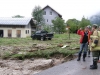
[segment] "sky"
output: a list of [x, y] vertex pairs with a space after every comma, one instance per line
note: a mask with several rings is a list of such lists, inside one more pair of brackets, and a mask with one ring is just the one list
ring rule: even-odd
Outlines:
[[51, 6], [51, 7], [61, 14], [64, 20], [72, 19], [75, 18], [79, 20], [81, 20], [81, 19], [84, 15], [87, 19], [88, 18], [93, 15], [99, 12], [100, 12], [100, 0], [0, 0], [0, 17], [11, 17], [15, 15], [19, 15], [27, 17], [31, 17], [32, 9], [33, 11], [34, 7], [39, 5], [40, 6], [43, 8], [44, 7], [47, 5]]

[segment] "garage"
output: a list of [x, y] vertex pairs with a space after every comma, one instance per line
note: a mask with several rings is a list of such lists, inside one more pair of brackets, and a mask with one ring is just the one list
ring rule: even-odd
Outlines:
[[21, 37], [21, 30], [17, 30], [17, 37]]
[[[36, 27], [35, 26], [34, 19], [32, 18], [0, 18], [0, 37], [5, 37], [14, 38], [18, 37], [19, 38], [24, 38], [30, 36], [31, 36], [31, 30], [35, 29], [33, 27]], [[28, 30], [28, 34], [25, 33], [25, 30]], [[32, 27], [30, 26], [34, 26]]]
[[12, 30], [8, 30], [8, 37], [12, 37]]
[[3, 30], [0, 30], [0, 37], [3, 37]]

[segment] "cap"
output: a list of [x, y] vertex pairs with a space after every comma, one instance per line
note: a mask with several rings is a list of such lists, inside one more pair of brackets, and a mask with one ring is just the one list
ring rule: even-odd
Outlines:
[[97, 24], [93, 24], [93, 26], [99, 26]]
[[88, 25], [87, 28], [91, 28], [91, 25]]
[[95, 28], [98, 28], [98, 25], [97, 24], [93, 24], [94, 29]]

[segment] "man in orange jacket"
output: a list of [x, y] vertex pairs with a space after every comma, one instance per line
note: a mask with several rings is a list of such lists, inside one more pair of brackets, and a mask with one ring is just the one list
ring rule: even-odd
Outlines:
[[[81, 27], [77, 32], [77, 34], [81, 36], [80, 41], [80, 50], [78, 54], [78, 58], [77, 61], [80, 61], [82, 52], [83, 52], [83, 60], [84, 62], [87, 54], [88, 49], [88, 45], [90, 38], [91, 33], [88, 31], [88, 27], [85, 27], [85, 28], [83, 31]], [[84, 49], [84, 53], [83, 51]]]

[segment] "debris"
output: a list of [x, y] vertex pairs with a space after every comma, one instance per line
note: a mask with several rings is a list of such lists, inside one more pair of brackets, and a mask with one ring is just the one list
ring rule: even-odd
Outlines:
[[74, 48], [69, 49], [71, 50], [76, 50], [81, 48], [78, 47], [74, 47]]
[[32, 61], [34, 61], [34, 58], [29, 59]]
[[88, 67], [84, 67], [81, 69], [86, 69]]
[[59, 44], [56, 46], [60, 47], [63, 47], [63, 44]]
[[60, 48], [65, 48], [70, 46], [68, 45], [64, 45], [64, 46]]

